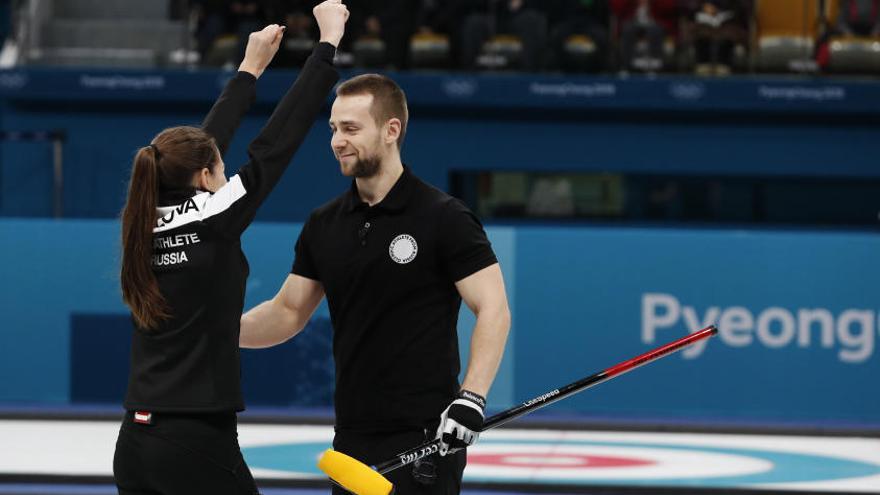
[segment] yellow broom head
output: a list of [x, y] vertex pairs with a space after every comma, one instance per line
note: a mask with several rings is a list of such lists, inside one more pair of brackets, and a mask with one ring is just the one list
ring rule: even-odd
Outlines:
[[393, 491], [393, 485], [385, 478], [370, 467], [349, 456], [328, 448], [321, 456], [318, 462], [318, 466], [325, 474], [344, 488], [357, 495], [390, 495]]

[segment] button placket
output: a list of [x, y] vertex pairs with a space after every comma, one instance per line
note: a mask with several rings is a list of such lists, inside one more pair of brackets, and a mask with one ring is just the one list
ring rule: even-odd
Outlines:
[[371, 227], [371, 222], [366, 218], [362, 226], [358, 231], [360, 243], [363, 248], [367, 245], [367, 236]]

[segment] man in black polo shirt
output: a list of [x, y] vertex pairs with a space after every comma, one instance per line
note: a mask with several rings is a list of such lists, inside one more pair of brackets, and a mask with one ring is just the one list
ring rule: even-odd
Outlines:
[[[405, 96], [393, 80], [368, 73], [340, 84], [331, 114], [332, 147], [343, 174], [355, 178], [349, 191], [312, 212], [298, 240], [292, 272], [275, 298], [256, 307], [242, 317], [241, 340], [242, 347], [268, 347], [288, 340], [305, 326], [323, 296], [327, 297], [334, 333], [336, 435], [333, 448], [372, 465], [436, 436], [442, 439], [439, 457], [416, 467], [414, 476], [406, 469], [388, 475], [399, 493], [458, 494], [466, 458], [464, 448], [476, 441], [484, 418], [485, 399], [500, 363], [511, 321], [501, 271], [479, 220], [460, 201], [421, 181], [401, 162], [400, 153], [408, 118]], [[460, 387], [457, 381], [460, 367], [456, 325], [462, 299], [477, 316], [466, 375]]]

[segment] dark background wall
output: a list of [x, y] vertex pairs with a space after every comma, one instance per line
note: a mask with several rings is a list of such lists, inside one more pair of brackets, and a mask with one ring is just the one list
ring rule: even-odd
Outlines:
[[[660, 174], [879, 177], [875, 150], [880, 131], [880, 85], [874, 83], [771, 80], [699, 81], [670, 78], [647, 80], [513, 76], [398, 75], [398, 80], [410, 96], [411, 120], [403, 157], [423, 178], [446, 190], [453, 171], [490, 170], [647, 172]], [[0, 73], [0, 130], [60, 130], [64, 132], [64, 210], [67, 217], [104, 218], [115, 216], [121, 207], [133, 152], [165, 126], [199, 123], [228, 76], [218, 72], [133, 72], [117, 73], [33, 70]], [[259, 220], [302, 221], [311, 209], [336, 195], [347, 186], [331, 154], [325, 114], [315, 125], [279, 187], [260, 212]], [[51, 214], [51, 147], [46, 143], [4, 141], [0, 145], [0, 216], [42, 216]], [[247, 141], [254, 137], [295, 72], [268, 73], [258, 82], [259, 101], [242, 126], [226, 158], [229, 172], [245, 161]]]

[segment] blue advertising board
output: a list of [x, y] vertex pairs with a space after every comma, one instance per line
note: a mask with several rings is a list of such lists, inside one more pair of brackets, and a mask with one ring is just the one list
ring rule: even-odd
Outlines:
[[[586, 109], [673, 110], [677, 111], [716, 110], [743, 112], [789, 112], [875, 114], [880, 107], [880, 85], [871, 80], [830, 80], [782, 77], [734, 78], [711, 80], [677, 76], [667, 76], [655, 78], [532, 74], [461, 73], [455, 74], [419, 73], [391, 73], [406, 92], [410, 105], [421, 107], [469, 107], [513, 109], [560, 109], [577, 111]], [[0, 71], [0, 97], [14, 101], [41, 101], [178, 102], [211, 101], [233, 73], [214, 69], [186, 70], [134, 70], [66, 68], [16, 68]], [[262, 76], [257, 101], [275, 103], [286, 90], [297, 73], [291, 70], [273, 70]], [[359, 72], [349, 71], [342, 75], [347, 78]]]
[[877, 347], [878, 288], [880, 236], [870, 233], [588, 228], [582, 229], [522, 228], [517, 230], [517, 347], [516, 389], [526, 395], [548, 389], [548, 384], [568, 382], [711, 324], [718, 324], [719, 334], [714, 338], [557, 406], [570, 411], [619, 416], [665, 418], [761, 418], [767, 421], [876, 421], [880, 416], [880, 396], [867, 392], [880, 371]]
[[[870, 232], [846, 232], [580, 227], [487, 227], [502, 266], [513, 313], [513, 326], [505, 359], [489, 401], [498, 410], [588, 375], [713, 323], [720, 327], [717, 337], [547, 408], [554, 413], [579, 417], [613, 417], [621, 420], [782, 422], [823, 425], [858, 423], [880, 427], [880, 396], [870, 392], [879, 373], [877, 281], [880, 276], [880, 236]], [[124, 373], [120, 359], [106, 359], [105, 352], [119, 352], [120, 345], [103, 344], [115, 331], [104, 332], [94, 346], [70, 341], [73, 326], [97, 326], [109, 315], [107, 327], [117, 328], [126, 311], [120, 301], [117, 278], [118, 224], [110, 220], [68, 221], [0, 219], [2, 265], [0, 299], [4, 314], [0, 340], [0, 402], [65, 405], [81, 397], [101, 397], [85, 388], [99, 373], [74, 369], [78, 366], [109, 366], [105, 374]], [[288, 273], [299, 224], [258, 224], [250, 229], [242, 242], [251, 265], [246, 308], [273, 296]], [[282, 380], [255, 391], [248, 404], [297, 404], [297, 395], [271, 389], [292, 381]], [[283, 347], [328, 345], [320, 335], [327, 317], [326, 306], [316, 312], [312, 338], [291, 341]], [[465, 308], [459, 324], [462, 349], [466, 350], [473, 318]], [[322, 346], [320, 356], [330, 356]]]

